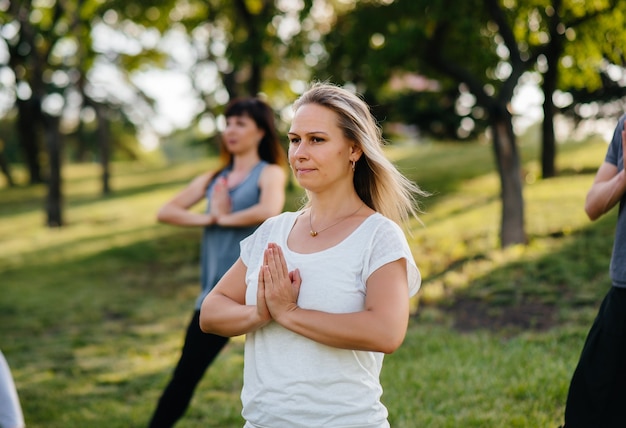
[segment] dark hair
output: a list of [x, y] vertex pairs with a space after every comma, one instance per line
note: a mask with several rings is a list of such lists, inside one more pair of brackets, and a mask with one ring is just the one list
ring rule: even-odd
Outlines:
[[[232, 100], [225, 108], [224, 115], [227, 118], [234, 116], [248, 116], [255, 122], [258, 128], [264, 130], [264, 135], [258, 147], [258, 153], [261, 159], [269, 163], [286, 166], [287, 163], [285, 151], [281, 145], [275, 123], [275, 119], [274, 112], [268, 104], [257, 98], [251, 97], [249, 98], [237, 98]], [[232, 154], [226, 150], [224, 143], [220, 144], [220, 158], [223, 164], [228, 166], [232, 161]]]

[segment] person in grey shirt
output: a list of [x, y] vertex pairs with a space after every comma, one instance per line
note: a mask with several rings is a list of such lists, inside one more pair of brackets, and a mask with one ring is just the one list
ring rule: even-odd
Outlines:
[[612, 285], [604, 298], [596, 318], [589, 332], [570, 383], [565, 410], [565, 428], [622, 428], [626, 426], [626, 414], [623, 409], [626, 398], [626, 216], [624, 212], [626, 201], [626, 172], [624, 168], [624, 154], [626, 143], [625, 114], [618, 121], [604, 161], [598, 169], [593, 184], [586, 197], [585, 210], [591, 220], [596, 220], [619, 204], [617, 216], [617, 222], [609, 271]]

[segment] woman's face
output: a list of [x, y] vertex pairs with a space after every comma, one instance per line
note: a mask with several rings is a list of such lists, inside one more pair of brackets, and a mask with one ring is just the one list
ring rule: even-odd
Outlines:
[[242, 154], [248, 151], [252, 150], [256, 151], [260, 142], [264, 135], [264, 131], [258, 127], [253, 119], [246, 115], [231, 116], [226, 119], [226, 126], [222, 134], [223, 142], [228, 152], [235, 154]]
[[342, 180], [348, 180], [352, 182], [351, 160], [358, 160], [360, 152], [351, 141], [347, 140], [338, 125], [338, 117], [336, 113], [325, 107], [315, 104], [303, 104], [295, 113], [289, 132], [289, 161], [296, 179], [302, 187], [311, 191], [319, 192], [332, 187]]

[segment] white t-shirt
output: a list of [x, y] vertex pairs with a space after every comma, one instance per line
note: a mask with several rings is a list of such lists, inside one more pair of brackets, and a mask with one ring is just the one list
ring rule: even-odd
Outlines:
[[[262, 328], [245, 336], [244, 384], [241, 395], [243, 407], [242, 414], [250, 428], [358, 428], [388, 428], [387, 410], [380, 400], [382, 393], [379, 377], [384, 355], [378, 352], [346, 350], [324, 345], [292, 332], [272, 321]], [[246, 276], [246, 305], [256, 305], [258, 275], [267, 243], [274, 242], [282, 248], [290, 272], [298, 267], [302, 280], [298, 301], [301, 308], [334, 313], [349, 313], [363, 310], [366, 293], [366, 281], [371, 274], [383, 265], [404, 258], [407, 262], [408, 282], [407, 299], [418, 291], [421, 279], [404, 234], [397, 224], [378, 213], [369, 216], [359, 227], [340, 243], [323, 251], [307, 254], [292, 252], [287, 246], [287, 238], [300, 212], [286, 212], [263, 223], [256, 232], [241, 242], [241, 259], [248, 268]]]

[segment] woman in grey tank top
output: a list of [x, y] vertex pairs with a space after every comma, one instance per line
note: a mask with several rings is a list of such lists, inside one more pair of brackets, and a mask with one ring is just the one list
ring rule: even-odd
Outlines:
[[[226, 125], [222, 137], [220, 158], [222, 166], [216, 171], [210, 171], [199, 176], [160, 209], [156, 218], [161, 222], [179, 226], [204, 227], [201, 245], [201, 287], [187, 331], [180, 358], [171, 378], [160, 399], [149, 423], [150, 427], [172, 427], [186, 411], [196, 386], [211, 363], [227, 342], [229, 338], [202, 332], [199, 327], [199, 314], [201, 302], [239, 255], [239, 241], [251, 234], [266, 218], [279, 214], [283, 209], [286, 178], [286, 156], [278, 138], [272, 109], [264, 102], [255, 98], [233, 100], [225, 109]], [[202, 213], [193, 212], [189, 209], [206, 199], [206, 211]]]

